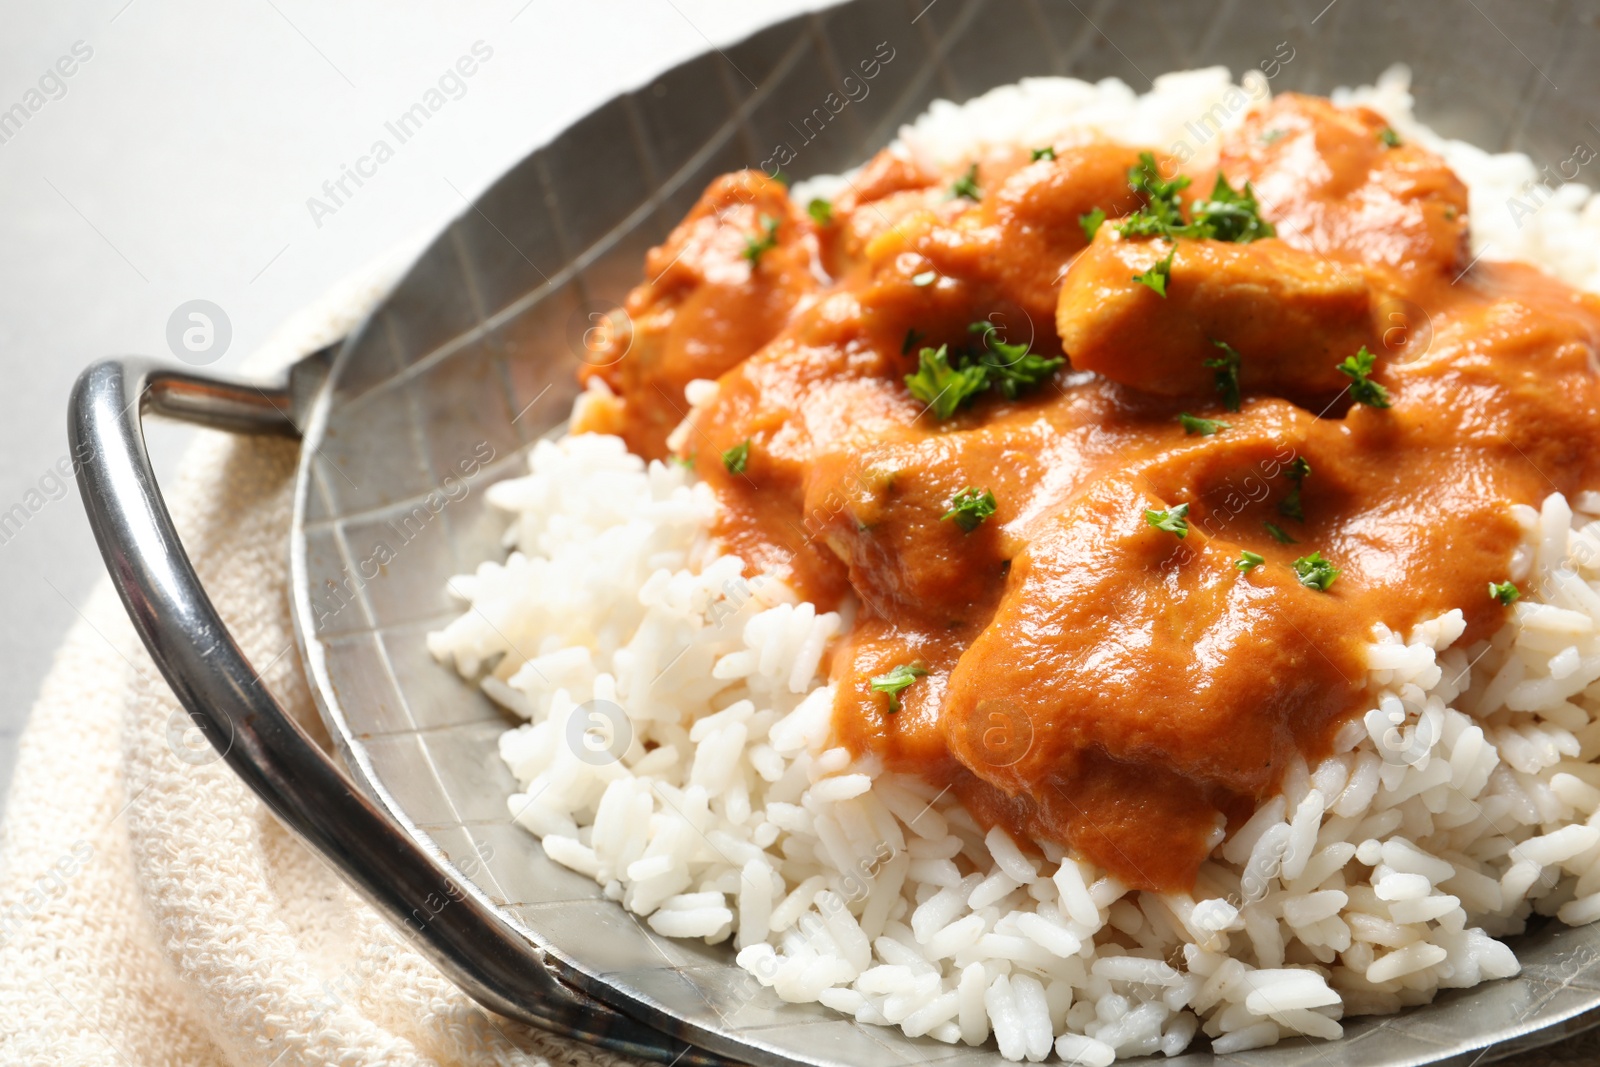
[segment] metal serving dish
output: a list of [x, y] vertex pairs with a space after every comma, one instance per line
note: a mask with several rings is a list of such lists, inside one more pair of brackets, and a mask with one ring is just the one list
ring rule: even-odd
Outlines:
[[[715, 174], [776, 163], [794, 177], [842, 170], [866, 158], [937, 96], [961, 100], [1027, 75], [1118, 76], [1141, 90], [1159, 72], [1217, 63], [1269, 72], [1273, 89], [1319, 91], [1371, 80], [1397, 60], [1413, 65], [1421, 115], [1446, 133], [1555, 164], [1600, 135], [1587, 115], [1600, 96], [1600, 27], [1581, 7], [1482, 0], [1447, 6], [1356, 0], [1262, 3], [1011, 0], [859, 0], [767, 29], [735, 47], [708, 53], [605, 105], [519, 164], [446, 229], [357, 333], [273, 385], [229, 383], [135, 361], [105, 361], [86, 370], [73, 397], [72, 440], [94, 455], [79, 477], [98, 540], [130, 615], [176, 693], [241, 777], [466, 992], [494, 1011], [662, 1062], [851, 1065], [998, 1062], [998, 1055], [857, 1025], [815, 1006], [785, 1005], [733, 965], [731, 949], [659, 939], [582, 877], [553, 864], [506, 813], [513, 781], [494, 753], [508, 718], [426, 654], [423, 636], [459, 610], [445, 596], [445, 580], [497, 552], [501, 522], [484, 507], [484, 485], [520, 468], [524, 447], [560, 424], [573, 396], [584, 331], [638, 279], [645, 250], [662, 238]], [[304, 435], [291, 544], [294, 609], [305, 663], [343, 767], [324, 757], [264, 690], [201, 590], [161, 502], [142, 443], [141, 410], [245, 432]], [[1454, 993], [1393, 1018], [1359, 1020], [1334, 1044], [1299, 1042], [1225, 1058], [1192, 1051], [1179, 1062], [1274, 1065], [1486, 1062], [1600, 1023], [1600, 926], [1536, 931], [1517, 941], [1523, 976]]]

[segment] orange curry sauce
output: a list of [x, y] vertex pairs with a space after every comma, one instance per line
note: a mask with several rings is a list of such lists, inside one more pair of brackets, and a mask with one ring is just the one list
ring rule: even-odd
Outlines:
[[[626, 355], [599, 371], [620, 402], [595, 405], [588, 428], [621, 433], [641, 456], [664, 457], [692, 378], [718, 379], [717, 395], [694, 411], [679, 449], [722, 502], [718, 536], [754, 570], [779, 574], [822, 609], [857, 603], [853, 626], [833, 662], [836, 742], [954, 791], [982, 823], [1067, 845], [1135, 888], [1188, 889], [1222, 825], [1235, 825], [1275, 791], [1287, 764], [1326, 753], [1338, 728], [1364, 709], [1364, 647], [1379, 620], [1398, 630], [1455, 606], [1466, 609], [1469, 643], [1493, 633], [1506, 611], [1485, 589], [1505, 578], [1519, 535], [1508, 506], [1594, 485], [1600, 458], [1600, 301], [1525, 265], [1469, 262], [1466, 188], [1433, 153], [1393, 140], [1376, 114], [1290, 94], [1257, 111], [1222, 147], [1220, 169], [1236, 188], [1250, 182], [1277, 236], [1249, 243], [1119, 236], [1115, 221], [1142, 205], [1128, 183], [1138, 148], [1085, 142], [1033, 161], [1028, 146], [992, 151], [937, 173], [887, 152], [874, 159], [816, 219], [756, 171], [721, 177], [647, 263], [649, 281], [627, 299]], [[921, 346], [972, 346], [971, 323], [986, 321], [1066, 366], [1011, 400], [992, 389], [942, 422], [907, 390]], [[1389, 409], [1355, 403], [1336, 364], [1365, 345], [1379, 358], [1371, 377], [1389, 390]], [[997, 511], [970, 532], [942, 518], [965, 487], [991, 490]], [[1242, 410], [1229, 412], [1214, 381], [1218, 339], [1239, 352]], [[1326, 591], [1301, 584], [1292, 563], [1316, 550], [1340, 571]], [[899, 694], [899, 710], [869, 680], [904, 664], [926, 670]], [[1145, 511], [1189, 505], [1184, 539], [1146, 522]], [[1132, 279], [1175, 249], [1165, 296]], [[1285, 513], [1294, 461], [1304, 459], [1300, 520]], [[1185, 432], [1179, 412], [1228, 423], [1212, 435]], [[1193, 173], [1186, 204], [1210, 191], [1216, 172]], [[1110, 218], [1089, 241], [1079, 217], [1098, 207]], [[950, 193], [975, 162], [976, 199]], [[741, 471], [722, 454], [750, 442]], [[1247, 550], [1266, 562], [1247, 571], [1235, 564]]]

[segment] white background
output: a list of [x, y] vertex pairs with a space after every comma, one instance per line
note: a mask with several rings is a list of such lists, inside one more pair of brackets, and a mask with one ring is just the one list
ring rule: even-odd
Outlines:
[[[17, 103], [79, 41], [94, 53], [0, 150], [0, 512], [45, 497], [28, 495], [64, 455], [67, 393], [78, 370], [98, 356], [132, 353], [167, 356], [166, 324], [175, 307], [193, 298], [214, 301], [232, 322], [231, 346], [213, 368], [230, 370], [292, 313], [377, 256], [420, 246], [504, 170], [592, 108], [691, 56], [826, 0], [518, 0], [473, 3], [280, 0], [109, 0], [93, 3], [0, 3], [0, 112]], [[102, 569], [74, 487], [42, 506], [0, 550], [0, 789], [9, 778], [16, 737], [55, 649]], [[305, 203], [383, 135], [383, 125], [409, 107], [479, 40], [494, 52], [454, 99], [319, 228]], [[158, 469], [169, 476], [184, 435], [177, 427], [151, 429]]]

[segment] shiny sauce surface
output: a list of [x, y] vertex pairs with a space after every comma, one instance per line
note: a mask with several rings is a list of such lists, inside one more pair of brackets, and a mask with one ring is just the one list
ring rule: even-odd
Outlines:
[[[836, 743], [954, 791], [983, 824], [1066, 845], [1135, 888], [1186, 889], [1219, 834], [1276, 792], [1288, 764], [1325, 755], [1338, 728], [1366, 709], [1364, 649], [1379, 621], [1398, 631], [1453, 607], [1466, 611], [1467, 643], [1490, 635], [1506, 615], [1486, 586], [1506, 579], [1519, 534], [1509, 506], [1594, 486], [1600, 454], [1600, 301], [1526, 265], [1471, 261], [1465, 186], [1421, 146], [1391, 143], [1377, 114], [1290, 94], [1259, 109], [1223, 145], [1218, 168], [1236, 188], [1249, 181], [1276, 236], [1249, 243], [1119, 236], [1116, 221], [1142, 205], [1128, 183], [1140, 147], [1101, 143], [995, 148], [939, 171], [886, 151], [865, 167], [823, 213], [791, 203], [782, 186], [750, 171], [719, 178], [651, 260], [625, 308], [632, 329], [612, 341], [625, 355], [597, 370], [619, 399], [594, 407], [589, 428], [621, 433], [642, 456], [666, 457], [670, 431], [689, 414], [675, 444], [722, 502], [717, 536], [753, 570], [779, 574], [822, 609], [854, 604], [854, 623], [832, 662]], [[1011, 400], [992, 389], [942, 421], [906, 388], [923, 346], [972, 346], [974, 322], [1066, 364]], [[1391, 406], [1356, 403], [1336, 365], [1366, 345]], [[968, 486], [992, 492], [996, 512], [969, 531], [943, 517]], [[1240, 411], [1227, 410], [1216, 381], [1217, 340], [1239, 352]], [[1327, 590], [1303, 585], [1292, 564], [1315, 551], [1340, 571]], [[901, 665], [924, 671], [893, 698], [870, 683]], [[693, 378], [717, 379], [716, 396], [690, 412], [682, 391]], [[1133, 279], [1172, 252], [1165, 297]], [[1183, 539], [1145, 518], [1187, 504]], [[1227, 423], [1212, 435], [1188, 432], [1179, 413]], [[1189, 200], [1209, 192], [1217, 171], [1192, 172]], [[1098, 208], [1109, 218], [1090, 240], [1079, 218]], [[976, 197], [951, 194], [970, 175]]]

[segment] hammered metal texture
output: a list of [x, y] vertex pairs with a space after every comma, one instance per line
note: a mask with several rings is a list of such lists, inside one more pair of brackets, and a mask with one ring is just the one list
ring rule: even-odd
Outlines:
[[[741, 1044], [752, 1062], [845, 1065], [998, 1063], [993, 1051], [954, 1048], [843, 1020], [815, 1006], [785, 1005], [733, 965], [729, 949], [658, 938], [583, 878], [552, 863], [505, 811], [513, 781], [495, 753], [507, 717], [428, 656], [423, 636], [453, 613], [445, 581], [499, 551], [500, 522], [485, 509], [483, 486], [520, 467], [522, 447], [559, 425], [570, 405], [585, 315], [615, 305], [640, 274], [643, 259], [715, 174], [769, 160], [781, 142], [796, 150], [782, 168], [794, 178], [844, 169], [866, 158], [936, 97], [960, 100], [1029, 75], [1117, 76], [1141, 91], [1162, 71], [1221, 63], [1239, 73], [1292, 49], [1272, 88], [1319, 92], [1370, 81], [1395, 61], [1412, 65], [1420, 115], [1446, 134], [1555, 164], [1600, 137], [1588, 111], [1600, 97], [1600, 15], [1575, 3], [1478, 0], [1424, 5], [1358, 0], [1263, 3], [1007, 0], [861, 0], [775, 26], [734, 47], [705, 54], [593, 113], [505, 175], [438, 238], [340, 355], [326, 389], [323, 430], [306, 441], [294, 538], [305, 567], [295, 575], [314, 607], [297, 622], [324, 716], [358, 782], [423, 843], [476, 872], [475, 886], [548, 950], [574, 986], [684, 1034], [703, 1026]], [[1489, 1062], [1574, 1032], [1600, 1017], [1600, 928], [1536, 931], [1515, 943], [1526, 969], [1519, 978], [1452, 993], [1397, 1017], [1354, 1021], [1338, 1043], [1297, 1042], [1224, 1058], [1199, 1050], [1169, 1063], [1245, 1063], [1266, 1067]], [[807, 142], [798, 125], [882, 41], [895, 51], [869, 90]]]

